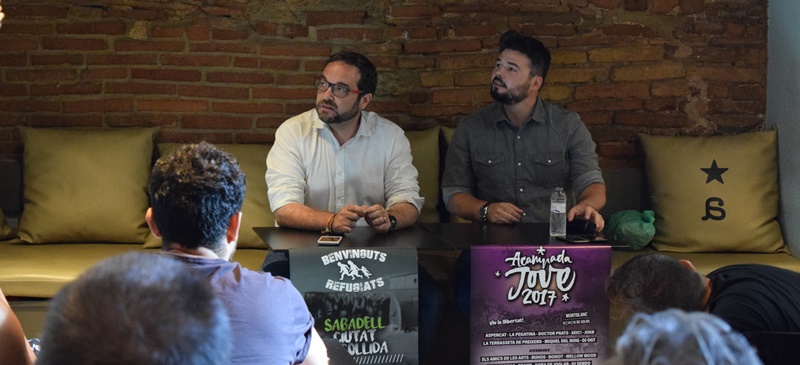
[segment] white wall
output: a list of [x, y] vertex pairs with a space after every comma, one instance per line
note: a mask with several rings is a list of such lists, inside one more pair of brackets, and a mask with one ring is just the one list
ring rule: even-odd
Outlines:
[[800, 257], [800, 0], [770, 0], [768, 7], [768, 52], [767, 103], [767, 127], [777, 126], [779, 143], [779, 156], [781, 220], [785, 239], [794, 256]]

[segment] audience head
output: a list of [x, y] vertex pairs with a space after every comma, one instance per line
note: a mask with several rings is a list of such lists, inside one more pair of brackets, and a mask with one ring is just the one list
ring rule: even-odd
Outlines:
[[624, 332], [617, 341], [614, 354], [606, 364], [613, 365], [758, 365], [762, 364], [754, 349], [740, 333], [734, 331], [727, 323], [715, 316], [704, 312], [685, 312], [676, 308], [652, 314], [638, 313], [632, 318]]
[[167, 248], [174, 242], [187, 249], [208, 248], [224, 258], [226, 251], [226, 237], [230, 236], [229, 228], [232, 220], [236, 219], [238, 232], [238, 221], [245, 193], [245, 176], [232, 155], [219, 149], [208, 143], [202, 142], [198, 144], [184, 145], [172, 154], [158, 160], [152, 170], [149, 185], [150, 202], [152, 209], [148, 214], [148, 221], [154, 224], [163, 241], [163, 246]]
[[680, 261], [662, 254], [638, 255], [629, 260], [614, 271], [607, 282], [607, 292], [612, 304], [630, 312], [639, 312], [652, 313], [671, 308], [676, 308], [689, 311], [702, 310], [703, 306], [703, 300], [706, 290], [706, 278], [695, 271], [687, 261]]
[[156, 254], [132, 253], [103, 260], [60, 291], [51, 302], [42, 333], [42, 348], [37, 365], [74, 364], [91, 365], [98, 364], [147, 365], [220, 364], [228, 362], [232, 346], [229, 321], [223, 303], [217, 299], [213, 290], [205, 277], [177, 260]]
[[507, 49], [513, 50], [521, 53], [527, 56], [530, 61], [530, 68], [531, 76], [539, 76], [544, 80], [548, 72], [551, 60], [551, 56], [549, 50], [539, 40], [522, 34], [515, 31], [508, 31], [501, 36], [499, 43], [499, 52], [501, 53]]
[[356, 67], [360, 73], [360, 78], [357, 84], [358, 90], [363, 91], [359, 95], [359, 99], [367, 94], [375, 94], [377, 87], [377, 73], [376, 68], [368, 58], [362, 54], [355, 52], [339, 52], [329, 57], [326, 63], [326, 65], [333, 62], [341, 62]]

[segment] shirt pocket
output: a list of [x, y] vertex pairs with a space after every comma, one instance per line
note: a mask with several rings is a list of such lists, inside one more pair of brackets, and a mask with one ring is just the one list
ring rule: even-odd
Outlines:
[[505, 169], [509, 162], [506, 161], [506, 156], [497, 152], [476, 151], [473, 156], [473, 170], [478, 182], [478, 188], [482, 190], [492, 186], [498, 186], [504, 181], [508, 181], [509, 178], [508, 173]]
[[543, 153], [534, 156], [534, 174], [533, 179], [537, 185], [547, 188], [553, 188], [557, 186], [566, 188], [571, 185], [569, 177], [569, 162], [563, 154], [557, 153]]

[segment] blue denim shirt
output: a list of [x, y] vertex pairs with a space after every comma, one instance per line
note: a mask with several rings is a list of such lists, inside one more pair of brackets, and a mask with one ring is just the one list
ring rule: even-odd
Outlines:
[[494, 103], [464, 118], [456, 128], [448, 149], [442, 185], [444, 203], [448, 204], [454, 194], [462, 192], [490, 202], [510, 202], [525, 211], [521, 222], [549, 222], [550, 195], [554, 187], [561, 186], [567, 190], [570, 206], [588, 185], [595, 183], [604, 183], [595, 150], [596, 146], [588, 130], [577, 114], [538, 99], [532, 118], [518, 130], [507, 121], [502, 104]]

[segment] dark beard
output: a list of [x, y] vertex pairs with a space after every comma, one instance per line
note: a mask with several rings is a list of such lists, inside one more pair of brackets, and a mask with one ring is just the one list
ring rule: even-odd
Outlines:
[[322, 114], [317, 110], [319, 116], [321, 120], [327, 124], [335, 124], [344, 122], [353, 118], [359, 113], [358, 104], [354, 104], [354, 108], [343, 113], [338, 113], [338, 108], [335, 104], [328, 102], [322, 101], [317, 105], [324, 104], [329, 105], [335, 108], [337, 113], [334, 117], [330, 118], [323, 118]]
[[490, 94], [492, 98], [496, 101], [505, 105], [513, 105], [520, 102], [525, 99], [519, 95], [513, 95], [509, 92], [504, 94], [500, 94], [493, 85], [490, 88]]

